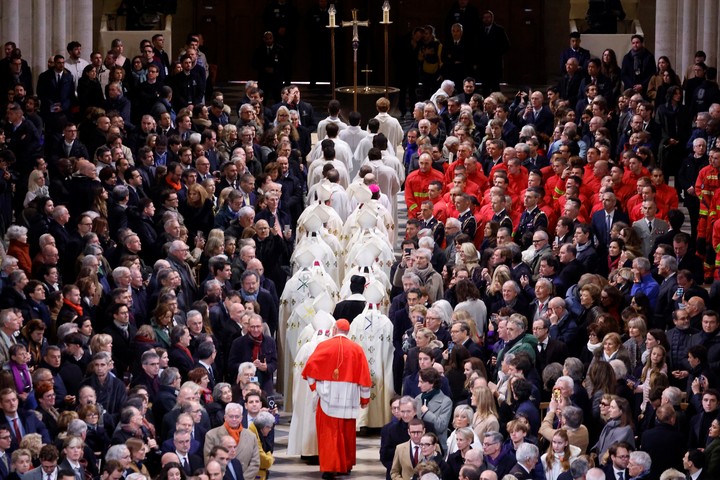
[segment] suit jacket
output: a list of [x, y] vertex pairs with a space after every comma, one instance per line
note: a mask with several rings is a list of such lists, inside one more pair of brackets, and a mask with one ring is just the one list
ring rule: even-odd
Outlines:
[[649, 256], [656, 237], [665, 233], [669, 230], [669, 224], [660, 218], [653, 219], [653, 231], [649, 232], [647, 220], [643, 218], [633, 223], [632, 226], [639, 236], [642, 242], [643, 254], [645, 256]]
[[67, 158], [72, 157], [90, 159], [89, 153], [86, 147], [83, 143], [76, 139], [71, 145], [69, 153], [66, 152], [64, 140], [55, 143], [52, 149], [51, 158], [55, 160], [62, 158]]
[[548, 337], [546, 348], [542, 352], [538, 345], [538, 352], [536, 355], [536, 363], [535, 363], [538, 373], [542, 374], [543, 370], [548, 364], [556, 362], [563, 364], [565, 360], [568, 356], [567, 347], [564, 342]]
[[[611, 460], [609, 460], [606, 464], [602, 466], [602, 470], [605, 472], [605, 476], [606, 480], [618, 480], [618, 478], [615, 474]], [[627, 468], [624, 473], [623, 478], [625, 480], [630, 478]]]
[[643, 434], [640, 448], [648, 453], [653, 459], [651, 467], [651, 478], [659, 478], [663, 471], [670, 468], [674, 468], [682, 471], [683, 461], [683, 455], [687, 449], [686, 440], [686, 436], [681, 433], [673, 426], [663, 423], [656, 423], [656, 426], [644, 432]]
[[65, 470], [70, 471], [75, 473], [75, 480], [86, 480], [85, 475], [85, 469], [81, 464], [79, 471], [75, 471], [67, 459], [65, 459], [57, 465], [60, 470]]
[[672, 314], [675, 308], [675, 303], [672, 298], [676, 291], [678, 286], [677, 281], [677, 275], [675, 274], [661, 281], [653, 319], [651, 321], [652, 328], [660, 328], [664, 330], [672, 326]]
[[113, 341], [112, 346], [112, 355], [115, 366], [115, 370], [121, 379], [124, 373], [128, 370], [131, 365], [132, 360], [128, 354], [131, 348], [131, 343], [137, 334], [137, 328], [130, 324], [128, 326], [128, 338], [124, 336], [121, 329], [114, 324], [110, 319], [110, 325], [106, 328], [104, 332], [110, 335]]
[[510, 470], [509, 474], [515, 476], [519, 480], [532, 480], [532, 472], [528, 472], [523, 466], [518, 463]]
[[[236, 449], [236, 458], [242, 464], [244, 480], [255, 480], [255, 477], [259, 471], [260, 462], [258, 445], [256, 436], [248, 429], [243, 429], [240, 434], [240, 440]], [[210, 452], [214, 446], [221, 445], [221, 438], [229, 434], [223, 425], [222, 426], [209, 430], [205, 438], [204, 455], [205, 462], [207, 462]]]
[[242, 465], [239, 460], [233, 457], [228, 463], [223, 480], [243, 480], [243, 470]]
[[70, 108], [75, 99], [75, 84], [72, 76], [69, 71], [65, 70], [61, 77], [60, 83], [57, 82], [55, 69], [49, 69], [39, 75], [37, 86], [37, 95], [41, 102], [41, 108], [40, 112], [46, 122], [48, 117], [51, 113], [51, 107], [55, 104], [60, 104], [60, 110], [64, 113], [69, 113]]
[[193, 358], [189, 356], [186, 352], [177, 347], [178, 346], [173, 345], [168, 351], [169, 357], [169, 365], [178, 368], [183, 378], [187, 378], [188, 372], [194, 368], [195, 362]]
[[[391, 480], [410, 480], [413, 476], [413, 471], [416, 464], [413, 464], [413, 452], [411, 452], [411, 444], [409, 440], [397, 446], [393, 459], [390, 475]], [[420, 461], [422, 457], [422, 454], [418, 448], [418, 460]]]
[[[41, 435], [43, 444], [52, 442], [48, 431], [46, 427], [35, 415], [36, 414], [24, 410], [18, 409], [17, 414], [22, 425], [22, 430], [25, 435], [29, 433], [37, 433]], [[15, 450], [19, 447], [19, 441], [15, 436], [12, 422], [7, 422], [3, 414], [2, 423], [8, 423], [10, 426], [10, 432], [12, 437], [10, 451], [11, 452]]]
[[[605, 251], [608, 245], [610, 237], [606, 222], [606, 211], [603, 209], [594, 213], [591, 218], [591, 226], [593, 234], [597, 240], [599, 245], [603, 247], [602, 251]], [[617, 208], [613, 213], [612, 224], [614, 224], [620, 221], [630, 224], [627, 214]]]
[[532, 112], [527, 118], [523, 118], [524, 111], [520, 113], [520, 126], [524, 126], [530, 124], [534, 125], [537, 133], [544, 133], [550, 136], [552, 135], [554, 119], [552, 112], [547, 106], [543, 106], [535, 118]]

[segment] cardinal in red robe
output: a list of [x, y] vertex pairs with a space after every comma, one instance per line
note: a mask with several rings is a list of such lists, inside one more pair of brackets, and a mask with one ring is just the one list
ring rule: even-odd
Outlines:
[[344, 474], [350, 471], [356, 462], [356, 420], [360, 408], [366, 408], [370, 401], [371, 381], [368, 363], [363, 348], [347, 337], [351, 324], [345, 319], [339, 319], [333, 328], [333, 337], [319, 344], [308, 360], [302, 374], [309, 384], [310, 389], [316, 392], [319, 400], [316, 410], [316, 421], [320, 469], [323, 473], [323, 478], [333, 478], [335, 473]]

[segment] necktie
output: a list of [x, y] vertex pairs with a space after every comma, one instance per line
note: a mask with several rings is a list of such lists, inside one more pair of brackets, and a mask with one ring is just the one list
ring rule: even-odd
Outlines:
[[610, 238], [610, 233], [612, 225], [612, 216], [609, 214], [607, 214], [606, 217], [606, 228], [608, 239]]
[[61, 74], [57, 74], [56, 79], [56, 80], [59, 85], [61, 78]]
[[22, 435], [18, 424], [18, 419], [17, 417], [12, 420], [14, 433], [17, 441], [18, 445], [22, 439]]
[[186, 473], [190, 474], [191, 473], [189, 465], [187, 459], [187, 457], [184, 457], [183, 460], [183, 469], [184, 469]]
[[650, 219], [648, 222], [648, 228], [650, 233], [652, 234], [653, 232], [653, 223]]
[[540, 351], [541, 353], [545, 351], [546, 346], [545, 343], [540, 343], [539, 346], [540, 347]]
[[417, 446], [414, 447], [413, 460], [413, 465], [417, 465], [419, 458], [419, 447]]
[[52, 480], [52, 478], [51, 474], [48, 473], [46, 477], [46, 480]]
[[618, 480], [624, 480], [624, 476], [622, 471], [618, 472]]
[[123, 336], [125, 340], [127, 340], [129, 336], [128, 330], [126, 329], [122, 329]]
[[490, 31], [490, 27], [489, 26], [485, 28], [485, 31], [486, 35], [489, 35]]
[[0, 461], [5, 470], [5, 472], [8, 472], [9, 474], [9, 469], [6, 455], [3, 452], [0, 456]]
[[215, 382], [213, 371], [212, 367], [208, 367], [208, 372], [211, 385], [212, 384], [216, 383]]

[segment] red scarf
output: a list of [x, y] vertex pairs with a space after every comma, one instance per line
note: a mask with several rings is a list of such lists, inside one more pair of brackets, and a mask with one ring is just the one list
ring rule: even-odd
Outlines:
[[264, 335], [261, 335], [259, 339], [255, 338], [251, 334], [250, 337], [253, 343], [252, 353], [252, 357], [251, 358], [255, 359], [259, 359], [260, 358], [262, 343], [263, 343]]
[[165, 177], [165, 182], [175, 191], [179, 191], [182, 187], [181, 183], [179, 182], [174, 182], [170, 181], [169, 177]]
[[184, 352], [189, 358], [194, 360], [192, 354], [188, 348], [178, 343], [176, 343], [175, 346]]
[[81, 305], [77, 305], [70, 302], [67, 298], [63, 298], [63, 303], [72, 309], [81, 317], [83, 316], [83, 310]]

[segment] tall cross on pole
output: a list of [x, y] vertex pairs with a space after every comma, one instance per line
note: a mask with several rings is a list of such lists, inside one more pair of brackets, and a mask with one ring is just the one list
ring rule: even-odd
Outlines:
[[357, 78], [358, 69], [357, 58], [357, 54], [359, 46], [359, 39], [358, 26], [369, 27], [369, 21], [358, 21], [357, 18], [358, 9], [352, 9], [352, 21], [342, 21], [341, 26], [344, 27], [353, 27], [353, 32], [352, 45], [354, 56], [354, 63], [353, 67], [354, 77], [354, 110], [358, 111], [357, 102], [358, 89]]

